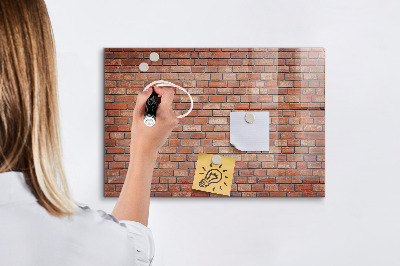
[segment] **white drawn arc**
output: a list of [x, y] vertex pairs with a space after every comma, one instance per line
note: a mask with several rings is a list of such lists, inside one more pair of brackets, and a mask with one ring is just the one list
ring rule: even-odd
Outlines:
[[189, 115], [193, 108], [193, 100], [191, 96], [188, 92], [188, 91], [183, 88], [180, 86], [168, 81], [162, 80], [158, 80], [150, 83], [142, 90], [145, 91], [151, 87], [153, 86], [164, 87], [174, 87], [179, 89], [185, 92], [189, 97], [191, 102], [191, 106], [190, 108], [185, 114], [177, 116], [177, 118], [182, 118], [187, 116], [188, 115]]

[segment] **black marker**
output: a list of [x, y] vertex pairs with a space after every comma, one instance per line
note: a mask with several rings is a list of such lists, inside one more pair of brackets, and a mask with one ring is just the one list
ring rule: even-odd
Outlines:
[[156, 120], [156, 113], [158, 105], [158, 95], [153, 88], [153, 91], [151, 95], [149, 97], [146, 102], [144, 119], [144, 123], [149, 127], [151, 127], [155, 124]]

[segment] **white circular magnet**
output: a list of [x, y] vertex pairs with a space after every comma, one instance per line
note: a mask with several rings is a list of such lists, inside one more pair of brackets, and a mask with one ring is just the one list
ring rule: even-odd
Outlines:
[[221, 158], [219, 155], [213, 155], [212, 159], [212, 163], [216, 165], [219, 165], [220, 164], [222, 159]]
[[148, 64], [143, 62], [144, 63], [142, 63], [139, 65], [139, 69], [140, 71], [145, 72], [149, 69], [149, 65]]
[[159, 54], [155, 52], [153, 52], [149, 55], [151, 56], [149, 57], [152, 62], [155, 62], [159, 60]]
[[245, 116], [245, 120], [247, 123], [251, 123], [250, 124], [254, 122], [255, 118], [254, 114], [250, 113], [246, 113]]

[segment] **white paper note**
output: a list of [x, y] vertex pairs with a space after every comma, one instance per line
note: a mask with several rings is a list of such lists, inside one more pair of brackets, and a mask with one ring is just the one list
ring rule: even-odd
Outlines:
[[[265, 111], [261, 112], [230, 112], [230, 143], [235, 146], [238, 150], [243, 151], [269, 151], [269, 113]], [[254, 115], [255, 119], [253, 123], [246, 123], [245, 118], [246, 113], [250, 113]]]

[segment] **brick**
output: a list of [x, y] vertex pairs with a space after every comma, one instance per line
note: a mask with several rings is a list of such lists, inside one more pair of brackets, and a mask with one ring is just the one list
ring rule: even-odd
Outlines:
[[312, 186], [312, 190], [315, 191], [325, 191], [325, 185], [323, 184], [313, 184]]
[[228, 52], [213, 52], [213, 57], [216, 58], [230, 58], [230, 53]]
[[162, 168], [178, 168], [178, 163], [174, 162], [176, 163], [172, 162], [160, 162], [159, 167]]
[[189, 58], [191, 57], [190, 52], [174, 52], [170, 53], [170, 58]]
[[123, 78], [123, 74], [119, 73], [105, 73], [105, 80], [122, 80]]
[[207, 139], [225, 139], [225, 133], [219, 132], [207, 132], [206, 135]]
[[228, 64], [228, 61], [225, 59], [208, 59], [207, 64], [210, 66], [224, 66]]
[[276, 183], [290, 183], [292, 182], [292, 178], [289, 176], [279, 176], [277, 177], [276, 178]]
[[252, 185], [252, 191], [264, 191], [264, 185], [262, 184], [256, 184]]
[[105, 109], [125, 109], [127, 108], [127, 104], [125, 103], [105, 103]]
[[196, 191], [194, 192], [192, 192], [192, 197], [209, 197], [209, 193], [208, 192], [204, 192]]
[[251, 191], [251, 185], [247, 184], [238, 184], [238, 191]]
[[226, 102], [226, 96], [224, 96], [218, 95], [220, 96], [209, 96], [209, 101], [212, 102]]
[[173, 175], [173, 171], [171, 170], [166, 170], [162, 169], [164, 170], [155, 169], [153, 173], [156, 176], [171, 176]]
[[270, 197], [286, 197], [287, 195], [287, 193], [285, 192], [270, 192]]
[[265, 191], [278, 191], [279, 188], [277, 184], [265, 184]]
[[205, 138], [205, 133], [199, 132], [194, 132], [196, 133], [192, 133], [190, 138], [195, 139], [201, 139]]
[[206, 153], [210, 153], [215, 154], [213, 153], [218, 153], [218, 147], [204, 147], [204, 152]]
[[295, 191], [311, 191], [311, 185], [307, 184], [296, 184], [295, 187]]
[[183, 125], [183, 131], [201, 131], [201, 125]]
[[173, 161], [184, 161], [186, 160], [186, 156], [185, 155], [175, 154], [171, 154], [170, 156], [170, 160]]
[[225, 117], [211, 117], [208, 119], [208, 123], [211, 124], [226, 124], [228, 123], [228, 119]]
[[176, 177], [160, 177], [160, 183], [164, 184], [175, 183], [176, 183]]
[[178, 147], [177, 149], [177, 153], [191, 153], [193, 152], [193, 148], [191, 147]]
[[125, 166], [126, 165], [122, 162], [112, 162], [110, 163], [109, 164], [109, 169], [123, 169]]
[[279, 81], [278, 84], [279, 87], [293, 87], [294, 84], [293, 81]]
[[105, 63], [106, 67], [108, 65], [117, 65], [117, 66], [121, 64], [121, 60], [119, 59], [105, 59]]
[[279, 191], [294, 191], [294, 185], [280, 184], [279, 187]]
[[267, 169], [267, 175], [270, 176], [283, 176], [285, 175], [285, 171], [283, 170], [271, 169]]
[[151, 191], [167, 191], [168, 189], [168, 185], [164, 184], [152, 184], [151, 187]]
[[227, 85], [226, 81], [217, 81], [211, 80], [213, 81], [209, 81], [209, 87], [226, 87]]

